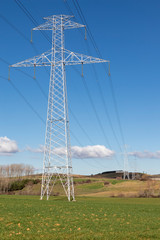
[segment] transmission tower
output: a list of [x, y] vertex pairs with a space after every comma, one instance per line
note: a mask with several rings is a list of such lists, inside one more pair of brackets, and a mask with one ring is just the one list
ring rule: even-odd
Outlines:
[[124, 149], [124, 172], [123, 179], [128, 179], [128, 181], [130, 177], [129, 176], [129, 169], [128, 158], [127, 147], [125, 144]]
[[31, 30], [52, 30], [52, 47], [49, 51], [45, 52], [40, 55], [12, 65], [9, 67], [37, 67], [48, 66], [51, 68], [50, 73], [50, 78], [48, 102], [48, 108], [46, 125], [45, 146], [44, 151], [43, 170], [41, 190], [41, 200], [46, 193], [48, 201], [50, 195], [57, 180], [59, 179], [62, 185], [68, 200], [75, 200], [72, 172], [71, 149], [70, 143], [69, 122], [68, 114], [67, 95], [66, 82], [65, 65], [73, 65], [82, 64], [83, 69], [83, 64], [109, 62], [105, 60], [88, 56], [70, 51], [64, 48], [64, 30], [68, 29], [86, 27], [84, 25], [74, 22], [70, 19], [74, 16], [62, 15], [53, 15], [45, 18], [46, 22]]

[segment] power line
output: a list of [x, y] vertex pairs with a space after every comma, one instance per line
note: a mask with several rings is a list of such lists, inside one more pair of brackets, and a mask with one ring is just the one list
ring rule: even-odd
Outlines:
[[[45, 126], [45, 122], [44, 120], [40, 115], [28, 101], [25, 97], [21, 92], [15, 85], [11, 80], [9, 80], [5, 77], [0, 75], [0, 78], [7, 81], [18, 94], [24, 101], [28, 106], [35, 114], [42, 122]], [[73, 134], [73, 136], [78, 143], [80, 143], [80, 145], [82, 145], [79, 141], [77, 137]]]
[[[21, 97], [28, 106], [36, 115], [45, 125], [45, 122], [41, 117], [39, 114], [34, 108], [28, 101], [15, 85], [12, 81], [8, 81], [14, 89]], [[7, 20], [4, 16], [0, 15], [1, 18], [9, 25], [20, 35], [26, 40], [30, 43], [30, 41], [20, 30]], [[16, 70], [24, 74], [28, 77], [34, 80], [44, 97], [47, 99], [47, 95], [44, 92], [42, 88], [36, 79], [27, 73], [23, 71], [20, 69], [16, 68]], [[93, 142], [85, 130], [80, 123], [71, 109], [70, 107], [70, 111], [73, 117], [77, 123], [80, 128], [87, 137], [92, 144], [94, 144]], [[82, 145], [79, 141], [77, 137], [71, 131], [71, 133], [74, 138], [79, 144], [81, 147]], [[10, 63], [4, 59], [0, 57], [0, 60], [5, 63], [5, 64], [10, 65]], [[8, 80], [8, 79], [2, 76], [0, 76], [2, 78], [6, 80]], [[90, 164], [87, 162], [88, 165], [95, 167], [94, 165]], [[96, 168], [97, 170], [97, 167]]]
[[86, 131], [82, 126], [76, 116], [73, 112], [69, 106], [69, 108], [70, 112], [73, 117], [77, 123], [79, 127], [86, 136], [90, 142], [90, 143], [94, 145], [93, 141], [92, 140], [89, 135], [88, 135]]
[[[15, 2], [20, 2], [18, 0]], [[43, 94], [44, 96], [44, 92], [42, 92]], [[29, 16], [28, 13], [27, 15]], [[23, 5], [23, 4], [22, 3], [22, 5]], [[32, 20], [33, 20], [33, 19], [32, 18]], [[37, 23], [36, 22], [36, 24], [37, 24]], [[27, 38], [27, 40], [28, 40], [28, 39]], [[21, 70], [21, 72], [22, 72], [22, 71]], [[23, 73], [24, 73], [24, 72], [23, 71]], [[26, 75], [27, 75], [27, 74], [26, 73]], [[38, 83], [38, 82], [37, 81], [37, 83]], [[17, 90], [18, 90], [18, 89], [17, 88]], [[42, 90], [42, 89], [41, 88], [41, 90]]]
[[73, 3], [77, 11], [79, 16], [80, 16], [82, 22], [85, 23], [85, 24], [87, 28], [87, 32], [89, 33], [89, 36], [96, 51], [101, 58], [102, 58], [102, 56], [95, 41], [88, 25], [83, 13], [77, 0], [72, 0]]
[[[70, 130], [71, 133], [73, 138], [74, 137], [74, 138], [80, 146], [83, 147], [82, 143], [79, 141], [79, 139], [75, 136], [75, 134], [73, 133], [73, 131]], [[93, 167], [97, 169], [97, 166], [96, 166], [90, 163], [88, 163], [88, 161], [86, 159], [80, 159], [80, 160], [86, 161], [86, 162], [88, 165]], [[103, 165], [102, 167], [104, 167]], [[98, 164], [99, 165], [99, 163]], [[95, 159], [94, 159], [95, 160]], [[96, 162], [96, 161], [95, 161]]]
[[[101, 59], [102, 57], [102, 56], [95, 41], [91, 32], [88, 25], [86, 20], [81, 9], [77, 0], [72, 0], [77, 11], [82, 21], [87, 27], [88, 33], [89, 31], [89, 36], [95, 49], [98, 54]], [[124, 137], [121, 125], [118, 109], [116, 100], [113, 85], [110, 76], [107, 71], [107, 75], [109, 76], [110, 80], [110, 84], [113, 100], [115, 108], [115, 110], [119, 127], [121, 136], [122, 138], [123, 144], [125, 144]], [[100, 94], [102, 99], [103, 104], [105, 108], [105, 112], [108, 117], [109, 122], [114, 135], [120, 149], [122, 152], [122, 150], [117, 137], [113, 128], [113, 126], [111, 122], [111, 120], [108, 114], [107, 107], [106, 107], [104, 99], [103, 94]], [[98, 84], [99, 92], [102, 93], [102, 91], [97, 77], [96, 80]], [[92, 66], [94, 71], [95, 74], [95, 71], [94, 66]], [[117, 163], [119, 164], [118, 160], [116, 158]], [[106, 73], [106, 68], [104, 68], [105, 70]], [[69, 6], [68, 4], [68, 8], [70, 8]], [[76, 5], [77, 2], [77, 6]], [[76, 7], [78, 6], [78, 8]], [[88, 48], [89, 50], [89, 47]]]
[[[33, 17], [31, 14], [22, 3], [23, 2], [18, 1], [20, 0], [15, 0], [16, 3], [27, 17], [30, 19], [35, 26], [39, 24], [38, 23]], [[29, 40], [28, 39], [20, 30], [16, 31], [20, 33], [22, 34], [20, 35], [24, 35], [24, 36], [30, 43], [33, 48], [36, 52], [38, 55], [38, 52], [34, 44]], [[41, 34], [46, 38], [49, 43], [51, 43], [51, 41], [46, 33], [40, 30]], [[14, 26], [12, 27], [16, 30], [17, 28], [7, 20], [7, 21], [10, 26]], [[44, 67], [44, 68], [47, 73], [48, 74], [49, 74], [46, 67]]]
[[[36, 78], [33, 77], [27, 73], [22, 70], [18, 68], [15, 68], [16, 70], [22, 73], [28, 77], [34, 80], [34, 81], [37, 85], [44, 97], [48, 100], [48, 99], [44, 91], [39, 83]], [[1, 61], [8, 65], [12, 65], [10, 63], [1, 57], [0, 56], [0, 61]]]
[[[12, 87], [24, 101], [28, 106], [36, 115], [43, 123], [44, 125], [45, 123], [45, 122], [39, 114], [34, 108], [28, 101], [20, 91], [10, 79], [9, 82], [8, 79], [6, 77], [0, 76], [1, 79], [7, 80], [11, 85]], [[88, 138], [91, 141], [89, 136], [85, 130], [81, 125], [80, 123], [71, 109], [70, 107], [70, 109], [71, 113], [77, 123], [81, 129]], [[71, 133], [73, 138], [77, 141], [77, 142], [82, 148], [82, 144], [72, 131], [70, 130]], [[27, 74], [23, 71], [17, 68], [15, 69], [21, 72], [27, 76], [31, 78], [34, 78], [28, 74]], [[10, 64], [7, 61], [0, 57], [0, 60], [7, 64], [8, 65]], [[97, 166], [92, 165], [94, 164], [90, 164], [86, 161], [88, 160], [85, 160], [87, 164], [97, 169]], [[43, 92], [44, 97], [47, 99], [47, 95]], [[42, 90], [39, 84], [38, 86], [42, 91], [43, 89]], [[38, 83], [37, 81], [36, 83]], [[81, 160], [83, 160], [82, 158]]]
[[[38, 23], [27, 8], [22, 4], [23, 3], [18, 0], [15, 0], [16, 3], [19, 7], [30, 20], [35, 26], [40, 25]], [[50, 44], [51, 42], [51, 41], [47, 34], [41, 30], [40, 29], [41, 34], [47, 39]]]
[[19, 95], [29, 107], [41, 121], [45, 124], [45, 121], [44, 120], [40, 115], [28, 101], [20, 91], [10, 79], [9, 81], [6, 77], [0, 76], [0, 78], [1, 78], [8, 81], [9, 83]]
[[[0, 78], [5, 80], [9, 82], [10, 83], [12, 87], [24, 101], [28, 106], [35, 114], [42, 122], [45, 126], [45, 122], [39, 114], [34, 108], [28, 101], [20, 91], [10, 79], [9, 81], [6, 77], [0, 76]], [[70, 130], [71, 133], [73, 138], [74, 138], [81, 147], [83, 147], [82, 143], [79, 140], [74, 133]], [[74, 114], [74, 117], [76, 121], [83, 132], [85, 132], [85, 134], [87, 134], [83, 128], [78, 121], [78, 120], [75, 116]], [[97, 169], [97, 166], [93, 165], [94, 164], [88, 163], [89, 162], [85, 159], [79, 159], [85, 161], [86, 161], [86, 162], [88, 165], [93, 167]], [[104, 168], [105, 168], [105, 166], [99, 163], [97, 164], [100, 165]], [[95, 159], [93, 159], [96, 163], [97, 163]], [[73, 111], [72, 114], [73, 116]]]
[[[33, 77], [27, 73], [22, 70], [18, 68], [16, 68], [16, 70], [24, 74], [28, 77], [33, 79]], [[9, 62], [4, 59], [5, 58], [0, 57], [0, 61], [1, 61], [8, 65], [9, 67], [11, 64]]]
[[8, 20], [8, 19], [1, 14], [0, 13], [0, 18], [4, 20], [2, 21], [4, 21], [9, 25], [20, 35], [27, 41], [30, 42], [30, 41], [20, 30], [9, 21]]
[[[104, 136], [106, 142], [108, 146], [112, 149], [112, 148], [104, 131], [104, 129], [99, 117], [97, 112], [93, 101], [88, 88], [85, 78], [80, 73], [77, 69], [73, 67], [73, 69], [74, 69], [76, 73], [80, 74], [80, 75], [82, 79], [83, 84], [86, 90], [86, 92], [90, 101], [92, 107], [94, 112], [100, 128], [102, 133]], [[120, 168], [120, 164], [115, 154], [115, 159], [117, 163], [119, 166]]]
[[[105, 113], [107, 117], [112, 130], [113, 134], [120, 149], [122, 151], [121, 147], [115, 132], [109, 115], [106, 104], [105, 103], [104, 97], [103, 94], [98, 78], [96, 71], [94, 67], [94, 65], [92, 65], [93, 70], [98, 87], [99, 93], [100, 91], [100, 95], [105, 111]], [[89, 97], [91, 104], [95, 114], [101, 130], [104, 136], [106, 141], [110, 147], [111, 149], [111, 146], [108, 141], [108, 139], [105, 134], [104, 131], [103, 127], [101, 123], [94, 105], [93, 101], [89, 92], [89, 89], [88, 89], [86, 81], [83, 81], [84, 86], [87, 92], [88, 97]], [[63, 1], [66, 3], [67, 7], [67, 8], [72, 15], [74, 15], [74, 14], [69, 5], [67, 1]], [[90, 55], [91, 55], [89, 46], [87, 42], [86, 41], [87, 49], [88, 51]], [[117, 158], [115, 158], [119, 166], [120, 166], [119, 162]], [[75, 71], [81, 75], [78, 71], [74, 68]], [[84, 22], [82, 18], [81, 17], [82, 22]], [[81, 32], [79, 28], [80, 34]]]
[[[0, 75], [0, 78], [6, 80], [18, 94], [24, 101], [28, 106], [34, 113], [42, 122], [45, 126], [45, 122], [44, 120], [40, 115], [28, 101], [20, 91], [11, 80], [8, 80], [7, 78]], [[71, 130], [71, 133], [74, 139], [78, 142], [80, 146], [82, 146], [81, 142], [80, 142], [73, 132]], [[95, 166], [92, 164], [88, 163], [86, 159], [79, 159], [81, 160], [85, 160], [87, 164], [97, 169], [97, 166]]]
[[[111, 148], [111, 146], [106, 135], [102, 124], [96, 109], [93, 101], [89, 90], [84, 76], [82, 76], [82, 81], [84, 86], [86, 90], [87, 95], [90, 101], [92, 108], [94, 112], [99, 126], [106, 142], [109, 147]], [[78, 70], [76, 68], [72, 68], [79, 74], [80, 74]]]
[[[84, 15], [80, 6], [77, 0], [72, 0], [73, 3], [83, 23], [87, 26], [87, 31], [88, 29], [89, 36], [94, 47], [99, 57], [102, 58], [102, 56], [98, 47], [91, 32]], [[109, 81], [112, 95], [113, 99], [114, 107], [115, 105], [115, 110], [116, 114], [119, 127], [121, 136], [123, 143], [124, 144], [125, 144], [124, 137], [121, 124], [118, 108], [116, 99], [112, 81], [111, 76], [109, 76], [108, 72], [106, 72], [106, 69], [104, 66], [105, 71], [107, 74], [109, 77]]]
[[[36, 20], [35, 20], [31, 14], [22, 3], [19, 2], [19, 0], [15, 0], [15, 1], [18, 5], [29, 18], [35, 25], [38, 24]], [[90, 95], [89, 93], [89, 97], [95, 113], [96, 115], [96, 117], [99, 123], [101, 130], [102, 131], [108, 145], [111, 147], [108, 140], [106, 135], [105, 135], [103, 126], [102, 125], [96, 110]], [[79, 122], [78, 125], [80, 126]], [[81, 129], [83, 128], [81, 127], [80, 127]], [[89, 91], [88, 89], [87, 91]]]
[[115, 131], [113, 127], [113, 125], [108, 111], [105, 101], [102, 89], [98, 79], [97, 73], [94, 67], [92, 65], [95, 77], [98, 87], [98, 88], [101, 98], [104, 108], [105, 112], [106, 115], [112, 131], [115, 139], [117, 143], [117, 146], [118, 144], [120, 150], [122, 151], [122, 148], [121, 147]]
[[[91, 139], [83, 127], [80, 123], [75, 115], [72, 110], [70, 106], [69, 108], [70, 112], [73, 117], [77, 123], [77, 124], [82, 131], [91, 143], [92, 144], [94, 145], [93, 141]], [[46, 94], [43, 90], [38, 81], [32, 77], [32, 76], [18, 68], [14, 68], [18, 71], [19, 71], [24, 74], [28, 77], [32, 79], [34, 79], [34, 80], [37, 85], [37, 86], [40, 90], [46, 100], [48, 101], [48, 98]], [[10, 65], [10, 63], [4, 59], [0, 57], [0, 60], [5, 63], [5, 64]]]
[[[35, 20], [31, 14], [21, 2], [18, 1], [20, 0], [15, 0], [15, 1], [25, 14], [27, 15], [34, 25], [38, 24], [36, 20]], [[38, 86], [40, 89], [43, 95], [46, 97], [43, 90], [37, 81], [35, 81]], [[100, 87], [99, 83], [98, 86], [100, 90], [100, 91], [101, 94], [99, 95], [103, 96], [102, 93], [102, 92], [100, 88]], [[83, 15], [81, 16], [83, 16], [82, 21], [83, 21], [87, 22], [86, 21]], [[104, 105], [104, 99], [102, 96], [103, 103]], [[23, 36], [28, 40], [22, 33], [21, 35]], [[106, 106], [105, 109], [106, 114], [107, 112]], [[112, 125], [111, 122], [111, 120], [109, 120], [110, 124]], [[69, 7], [68, 3], [66, 2], [68, 7]], [[45, 38], [48, 40], [46, 36], [45, 34]], [[101, 126], [101, 129], [103, 129], [103, 126]], [[112, 131], [113, 129], [113, 125], [112, 127], [111, 125]], [[109, 119], [109, 115], [107, 114], [108, 116], [108, 120]], [[113, 91], [113, 86], [112, 88], [112, 93]], [[78, 12], [79, 12], [77, 8], [76, 8]], [[11, 26], [14, 27], [16, 29], [13, 25]], [[6, 21], [8, 20], [6, 19], [5, 19]], [[19, 33], [21, 32], [19, 31], [18, 31]], [[49, 42], [51, 42], [50, 39]], [[97, 46], [96, 49], [98, 49]], [[74, 4], [76, 7], [75, 3]], [[83, 14], [81, 11], [80, 12]], [[81, 17], [80, 13], [79, 14]], [[98, 81], [96, 82], [98, 83]], [[90, 33], [90, 30], [89, 31]], [[117, 110], [117, 107], [116, 108]], [[114, 134], [115, 136], [115, 133]]]
[[[6, 16], [5, 18], [1, 13], [0, 16], [10, 27], [11, 27], [21, 36], [27, 41], [30, 43], [33, 49], [38, 56], [39, 53], [34, 43], [29, 40], [20, 30], [7, 19], [6, 20]], [[45, 70], [47, 73], [48, 75], [48, 72], [45, 66]]]
[[74, 15], [74, 14], [69, 5], [67, 0], [62, 0], [66, 5], [68, 12], [70, 12], [73, 17]]
[[[93, 64], [92, 67], [91, 65], [95, 78], [96, 82], [98, 86], [98, 90], [100, 94], [100, 97], [102, 101], [103, 107], [104, 105], [105, 114], [108, 120], [110, 126], [113, 133], [113, 135], [115, 139], [120, 150], [122, 151], [122, 149], [117, 136], [115, 130], [114, 130], [112, 122], [110, 117], [109, 114], [106, 103], [105, 102], [103, 92], [101, 88], [101, 85], [100, 85], [96, 70]], [[64, 1], [69, 12], [73, 15], [74, 15], [74, 14], [69, 5], [67, 1]], [[85, 41], [88, 53], [89, 53], [90, 56], [91, 54], [91, 53], [89, 45], [87, 41]], [[80, 29], [78, 29], [80, 32], [82, 35], [82, 31], [81, 33]], [[83, 22], [83, 19], [82, 20]]]
[[112, 77], [110, 75], [109, 78], [110, 81], [109, 81], [112, 94], [114, 104], [117, 117], [117, 119], [119, 126], [121, 137], [122, 137], [123, 145], [125, 145], [125, 141], [123, 132], [121, 123], [119, 114], [118, 107], [115, 95], [115, 93], [113, 85]]
[[[15, 0], [15, 1], [22, 10], [28, 17], [32, 22], [35, 26], [36, 25], [38, 24], [36, 20], [35, 20], [31, 14], [25, 7], [21, 2], [18, 1], [20, 0]], [[87, 137], [92, 144], [93, 144], [93, 142], [90, 138], [86, 131], [85, 130], [81, 125], [78, 120], [73, 113], [71, 109], [70, 110], [72, 115], [75, 120], [81, 129]], [[47, 39], [45, 34], [43, 34], [48, 41], [50, 42], [52, 41]], [[46, 97], [42, 91], [41, 89], [41, 91], [45, 97], [46, 99]], [[101, 125], [102, 130], [103, 130], [103, 126]], [[107, 140], [107, 137], [106, 138]]]
[[1, 14], [0, 13], [0, 18], [4, 20], [2, 21], [4, 21], [11, 27], [22, 37], [28, 42], [29, 42], [36, 53], [38, 54], [38, 51], [34, 44], [31, 43], [31, 42], [19, 29], [14, 25], [5, 17]]

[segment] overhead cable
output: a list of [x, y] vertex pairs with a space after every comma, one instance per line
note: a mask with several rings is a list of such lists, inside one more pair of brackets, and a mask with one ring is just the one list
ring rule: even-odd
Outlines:
[[[102, 58], [102, 56], [94, 38], [92, 34], [88, 24], [83, 13], [81, 8], [77, 0], [72, 0], [73, 3], [82, 21], [87, 27], [87, 31], [89, 34], [89, 36], [94, 47], [99, 57]], [[110, 82], [109, 80], [112, 95], [113, 99], [114, 107], [115, 105], [115, 110], [116, 114], [119, 127], [122, 140], [124, 145], [125, 145], [124, 135], [122, 129], [119, 113], [116, 99], [113, 85], [112, 79], [110, 75], [106, 70], [103, 63], [103, 65], [104, 69], [108, 76], [110, 80]]]

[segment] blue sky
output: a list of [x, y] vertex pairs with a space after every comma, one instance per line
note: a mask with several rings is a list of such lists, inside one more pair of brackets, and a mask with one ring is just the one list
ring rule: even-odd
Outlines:
[[[160, 59], [160, 33], [159, 29], [160, 19], [160, 4], [159, 0], [123, 1], [115, 0], [111, 1], [105, 0], [80, 0], [79, 3], [103, 58], [111, 61], [111, 74], [124, 138], [129, 152], [136, 156], [136, 162], [137, 170], [152, 173], [160, 173], [160, 129], [159, 125], [160, 119], [160, 73], [159, 69]], [[70, 128], [83, 147], [90, 145], [102, 145], [114, 152], [116, 157], [104, 158], [73, 159], [73, 173], [88, 174], [123, 168], [123, 156], [116, 142], [110, 125], [106, 116], [92, 67], [88, 65], [84, 68], [84, 76], [97, 112], [103, 126], [105, 134], [109, 140], [111, 148], [107, 144], [101, 131], [82, 81], [81, 76], [70, 66], [66, 68], [68, 96], [69, 106], [80, 123], [92, 140], [93, 144], [88, 140], [70, 113]], [[31, 164], [37, 168], [41, 168], [43, 155], [37, 152], [40, 145], [44, 145], [45, 125], [34, 113], [6, 80], [0, 78], [0, 106], [1, 112], [0, 129], [0, 164], [22, 163]], [[37, 31], [33, 33], [33, 45], [29, 42], [31, 29], [35, 26], [13, 0], [6, 0], [1, 3], [0, 16], [1, 35], [0, 40], [0, 57], [4, 59], [11, 64], [27, 59], [50, 49], [50, 43]], [[45, 69], [36, 69], [36, 78], [45, 93], [45, 96], [41, 93], [34, 80], [11, 68], [11, 80], [27, 100], [45, 121], [47, 110], [46, 96], [48, 95], [49, 77]], [[63, 0], [23, 0], [22, 2], [39, 24], [43, 23], [42, 17], [58, 14], [70, 14]], [[122, 140], [108, 77], [101, 64], [95, 64], [95, 68], [112, 124], [122, 149], [124, 144]], [[88, 55], [84, 38], [84, 30], [73, 29], [65, 31], [65, 47], [70, 50]], [[0, 60], [0, 76], [8, 78], [8, 65]], [[67, 0], [75, 16], [75, 21], [82, 22], [75, 8], [72, 0]], [[87, 40], [92, 56], [98, 57], [89, 36]], [[10, 154], [4, 153], [3, 146], [6, 135], [8, 141]], [[135, 167], [135, 157], [129, 156], [130, 169]], [[71, 146], [79, 146], [79, 144], [71, 134]], [[33, 76], [33, 69], [23, 68], [22, 70]], [[81, 67], [77, 65], [76, 69], [81, 73]]]

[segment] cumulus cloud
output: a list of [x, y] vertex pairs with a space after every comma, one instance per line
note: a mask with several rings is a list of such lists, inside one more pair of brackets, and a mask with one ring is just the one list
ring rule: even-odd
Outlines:
[[133, 152], [131, 152], [127, 155], [132, 156], [143, 159], [160, 159], [160, 151], [153, 152], [145, 151], [141, 152], [137, 151]]
[[[80, 159], [91, 158], [108, 158], [113, 156], [114, 155], [114, 151], [111, 150], [102, 145], [95, 145], [91, 146], [87, 146], [83, 147], [75, 146], [71, 147], [72, 158]], [[29, 147], [26, 148], [26, 150], [32, 152], [36, 153], [40, 153], [44, 152], [44, 146], [41, 145], [39, 148], [35, 149], [33, 149]], [[56, 148], [54, 151], [54, 153], [59, 155], [62, 156], [64, 155], [65, 151], [65, 149], [63, 148]]]
[[94, 145], [92, 146], [88, 146], [84, 147], [74, 146], [71, 148], [72, 152], [72, 157], [75, 158], [106, 158], [110, 157], [114, 155], [114, 152], [102, 145]]
[[11, 155], [15, 153], [19, 152], [18, 146], [15, 140], [12, 140], [8, 138], [6, 136], [4, 137], [0, 137], [0, 155]]

